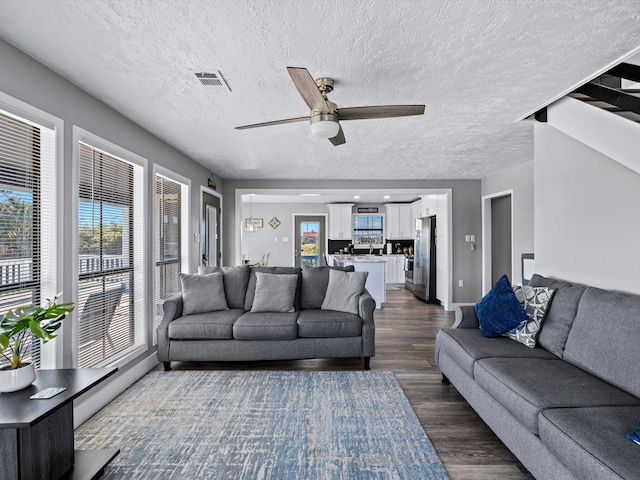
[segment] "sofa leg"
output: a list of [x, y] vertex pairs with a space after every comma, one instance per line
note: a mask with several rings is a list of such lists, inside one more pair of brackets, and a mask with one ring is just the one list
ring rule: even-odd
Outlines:
[[171, 362], [169, 361], [165, 361], [164, 363], [163, 361], [164, 367], [164, 371], [170, 371], [172, 370], [171, 366]]
[[442, 384], [449, 385], [450, 383], [449, 379], [443, 374], [442, 375]]
[[370, 357], [363, 357], [363, 369], [366, 370], [370, 370]]

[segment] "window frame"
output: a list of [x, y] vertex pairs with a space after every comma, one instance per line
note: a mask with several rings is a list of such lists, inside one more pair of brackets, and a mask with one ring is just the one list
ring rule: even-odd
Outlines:
[[[191, 258], [190, 238], [191, 226], [190, 210], [191, 194], [191, 180], [167, 168], [157, 164], [153, 164], [153, 170], [152, 183], [154, 187], [153, 216], [153, 250], [152, 254], [153, 270], [153, 308], [152, 312], [155, 312], [156, 304], [155, 294], [158, 281], [156, 274], [156, 266], [158, 255], [158, 246], [157, 237], [159, 233], [156, 221], [158, 217], [158, 204], [155, 200], [155, 193], [156, 177], [160, 176], [181, 185], [181, 229], [180, 240], [181, 244], [180, 253], [180, 260], [181, 272], [190, 272]], [[152, 342], [154, 346], [157, 345], [157, 336], [156, 329], [155, 314], [150, 314], [153, 336]]]
[[[79, 295], [79, 220], [78, 216], [79, 200], [79, 177], [80, 151], [79, 144], [83, 143], [93, 148], [123, 160], [142, 170], [139, 174], [134, 174], [134, 191], [135, 203], [143, 208], [134, 211], [134, 225], [142, 227], [138, 234], [144, 240], [138, 244], [134, 243], [134, 258], [133, 262], [135, 282], [141, 289], [140, 298], [135, 298], [133, 307], [136, 315], [134, 324], [136, 339], [141, 335], [144, 341], [136, 342], [125, 354], [101, 363], [95, 367], [106, 366], [122, 367], [147, 351], [149, 347], [149, 336], [150, 288], [151, 282], [147, 281], [151, 261], [149, 249], [146, 245], [149, 231], [148, 204], [149, 206], [148, 163], [145, 158], [75, 125], [73, 129], [72, 181], [71, 220], [73, 261], [70, 267], [72, 284], [73, 298], [77, 300]], [[79, 314], [82, 310], [83, 305], [76, 305], [72, 333], [65, 343], [66, 351], [72, 353], [68, 361], [74, 369], [78, 367], [78, 332]]]
[[[40, 161], [40, 181], [39, 196], [52, 204], [46, 206], [46, 215], [41, 215], [39, 227], [40, 287], [40, 303], [62, 292], [61, 301], [73, 301], [72, 291], [64, 289], [64, 190], [64, 120], [0, 91], [0, 110], [24, 122], [53, 131], [52, 162]], [[63, 361], [63, 343], [61, 339], [69, 328], [69, 320], [63, 322], [58, 337], [40, 347], [40, 368], [61, 368]], [[52, 258], [42, 254], [43, 246], [46, 242], [48, 252], [53, 252]], [[46, 239], [41, 235], [44, 230], [48, 232]]]

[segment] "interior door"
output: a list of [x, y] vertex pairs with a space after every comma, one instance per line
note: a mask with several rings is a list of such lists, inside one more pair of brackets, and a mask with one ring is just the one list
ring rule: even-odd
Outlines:
[[221, 256], [220, 237], [221, 233], [220, 229], [221, 207], [221, 203], [220, 198], [207, 192], [203, 192], [202, 201], [203, 209], [202, 214], [201, 241], [202, 265], [209, 266], [219, 266], [221, 262]]
[[325, 228], [326, 218], [324, 215], [294, 215], [295, 232], [294, 251], [294, 265], [298, 267], [305, 266], [321, 266], [326, 265], [325, 258], [326, 232]]
[[495, 198], [491, 200], [491, 270], [492, 284], [495, 284], [500, 277], [505, 274], [509, 277], [512, 282], [516, 280], [512, 278], [512, 228], [511, 195]]

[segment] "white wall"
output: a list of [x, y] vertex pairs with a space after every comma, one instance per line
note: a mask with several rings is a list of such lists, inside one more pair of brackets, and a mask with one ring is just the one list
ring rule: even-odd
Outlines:
[[[547, 124], [535, 124], [535, 157], [534, 180], [535, 202], [535, 238], [536, 270], [542, 274], [600, 287], [640, 293], [640, 254], [638, 250], [640, 235], [640, 175]], [[600, 128], [606, 131], [607, 125], [601, 124]]]
[[520, 283], [522, 278], [521, 253], [535, 253], [534, 244], [534, 162], [530, 161], [523, 164], [482, 180], [482, 196], [488, 196], [508, 190], [512, 191], [513, 244], [512, 257], [514, 276], [513, 283]]

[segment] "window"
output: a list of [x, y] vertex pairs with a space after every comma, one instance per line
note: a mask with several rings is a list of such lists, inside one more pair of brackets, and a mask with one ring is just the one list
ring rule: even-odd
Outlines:
[[146, 346], [146, 336], [143, 243], [144, 237], [142, 179], [143, 168], [80, 141], [78, 156], [79, 197], [78, 202], [78, 367], [89, 367], [110, 364], [138, 348]]
[[[55, 147], [56, 137], [55, 128], [44, 126], [14, 115], [8, 111], [0, 110], [0, 314], [19, 306], [33, 303], [39, 305], [56, 294], [43, 284], [51, 284], [52, 262], [56, 257], [55, 198]], [[40, 366], [41, 345], [37, 338], [32, 337], [26, 360]], [[42, 187], [42, 179], [48, 176], [52, 185]]]
[[155, 277], [156, 281], [155, 304], [155, 325], [159, 325], [163, 316], [162, 305], [165, 299], [180, 291], [179, 275], [182, 270], [183, 228], [182, 213], [183, 205], [183, 191], [184, 186], [157, 173], [156, 178], [156, 205], [155, 232], [156, 240]]

